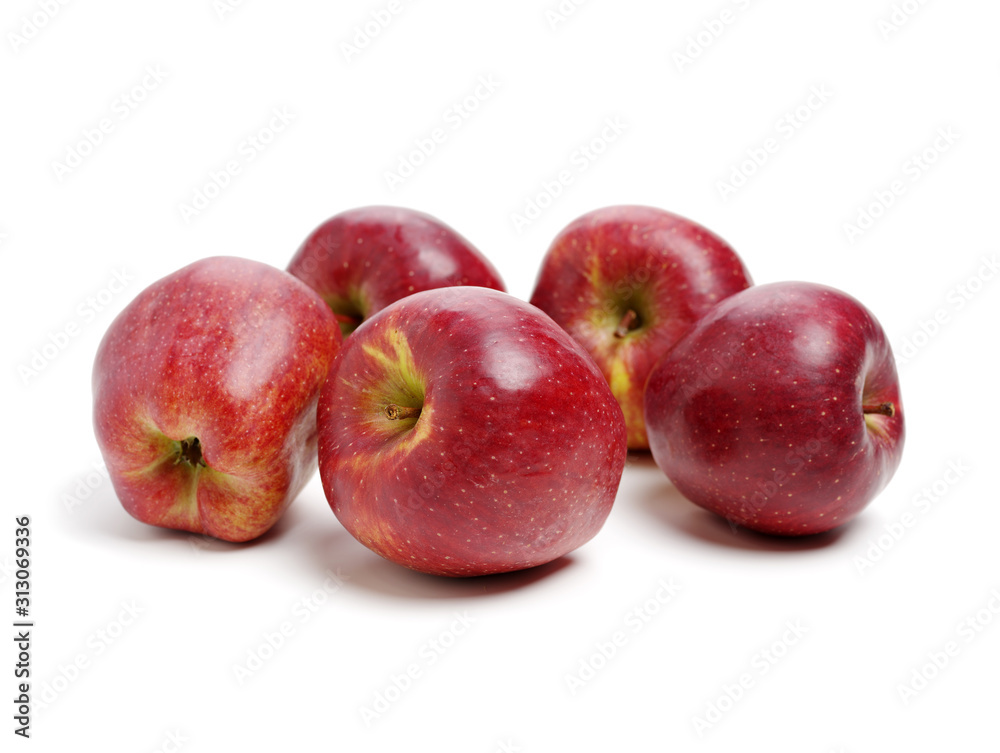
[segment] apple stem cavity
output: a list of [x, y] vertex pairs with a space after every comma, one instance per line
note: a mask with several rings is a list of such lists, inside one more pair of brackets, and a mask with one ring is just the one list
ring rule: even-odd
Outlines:
[[631, 331], [637, 327], [638, 315], [634, 309], [628, 309], [622, 317], [614, 333], [615, 337], [619, 338], [623, 338]]
[[877, 405], [869, 405], [863, 406], [863, 414], [876, 414], [891, 417], [895, 415], [895, 406], [889, 402], [888, 402]]
[[421, 412], [421, 407], [400, 406], [395, 404], [388, 404], [385, 409], [385, 414], [389, 420], [400, 420], [410, 418], [416, 418], [420, 416]]
[[342, 337], [347, 338], [365, 320], [367, 307], [363, 303], [363, 299], [353, 292], [345, 297], [331, 295], [324, 298], [334, 315], [341, 330]]
[[197, 437], [190, 437], [177, 443], [178, 447], [174, 462], [175, 465], [181, 462], [183, 462], [193, 467], [207, 467], [203, 458], [200, 441]]
[[341, 330], [342, 337], [345, 337], [352, 333], [363, 322], [363, 317], [359, 315], [353, 315], [334, 312], [334, 316]]

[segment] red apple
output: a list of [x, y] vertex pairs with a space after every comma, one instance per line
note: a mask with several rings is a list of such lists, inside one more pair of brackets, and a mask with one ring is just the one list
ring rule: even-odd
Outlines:
[[469, 576], [516, 570], [547, 563], [581, 546], [597, 533], [609, 513], [622, 475], [626, 454], [624, 418], [605, 381], [585, 351], [541, 311], [505, 293], [476, 287], [452, 287], [416, 293], [387, 307], [365, 322], [346, 340], [321, 394], [319, 412], [319, 467], [324, 489], [333, 511], [352, 535], [382, 557], [421, 572], [452, 576]]
[[542, 309], [581, 343], [599, 365], [624, 413], [630, 450], [649, 448], [643, 420], [643, 389], [652, 366], [700, 316], [721, 300], [753, 284], [740, 258], [726, 242], [697, 223], [659, 209], [640, 206], [612, 206], [586, 213], [561, 231], [548, 249], [530, 302]]
[[372, 206], [345, 211], [324, 222], [307, 237], [290, 262], [287, 270], [318, 292], [334, 312], [346, 337], [365, 319], [394, 301], [419, 291], [452, 286], [480, 286], [501, 290], [505, 289], [498, 273], [485, 257], [453, 229], [429, 215], [405, 208], [382, 206]]
[[831, 288], [801, 281], [760, 285], [730, 297], [706, 314], [659, 362], [650, 375], [645, 394], [645, 418], [654, 460], [686, 498], [738, 524], [760, 532], [785, 535], [813, 534], [829, 530], [852, 519], [886, 486], [899, 464], [904, 442], [904, 417], [894, 359], [887, 337], [872, 313], [851, 296]]
[[153, 525], [210, 535], [228, 541], [246, 541], [259, 536], [271, 527], [316, 470], [316, 409], [319, 391], [342, 338], [332, 313], [311, 289], [287, 273], [259, 262], [229, 257], [215, 257], [193, 263], [145, 288], [114, 320], [98, 348], [93, 373], [95, 434], [116, 492], [125, 509], [137, 519]]

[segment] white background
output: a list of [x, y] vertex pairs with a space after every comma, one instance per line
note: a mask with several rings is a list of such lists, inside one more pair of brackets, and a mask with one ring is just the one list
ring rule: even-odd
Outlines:
[[[805, 3], [789, 0], [674, 2], [589, 0], [555, 24], [558, 2], [400, 1], [387, 26], [366, 43], [358, 34], [389, 2], [244, 2], [225, 14], [210, 0], [152, 4], [105, 0], [59, 4], [10, 0], [1, 13], [0, 253], [3, 257], [5, 514], [0, 529], [4, 621], [12, 617], [14, 516], [32, 517], [32, 692], [38, 701], [26, 750], [68, 751], [85, 742], [106, 751], [333, 750], [399, 751], [726, 750], [846, 751], [996, 749], [1000, 626], [996, 465], [998, 284], [985, 262], [997, 259], [999, 6], [986, 0], [897, 4], [888, 0]], [[648, 458], [630, 457], [615, 508], [599, 536], [563, 561], [533, 572], [462, 581], [418, 575], [381, 560], [353, 540], [333, 517], [315, 478], [276, 528], [259, 542], [237, 547], [153, 528], [130, 519], [94, 468], [100, 460], [91, 429], [90, 369], [97, 344], [113, 318], [145, 285], [196, 259], [215, 254], [242, 255], [283, 267], [309, 230], [333, 213], [371, 203], [403, 204], [434, 214], [466, 235], [498, 266], [513, 294], [527, 299], [545, 247], [562, 226], [587, 210], [618, 202], [652, 204], [689, 216], [718, 232], [740, 252], [758, 283], [795, 278], [832, 284], [862, 299], [882, 321], [899, 356], [908, 435], [902, 466], [888, 488], [856, 521], [830, 535], [792, 542], [736, 532], [679, 496]], [[898, 689], [951, 641], [957, 651], [918, 694], [904, 701]], [[240, 170], [193, 218], [181, 211], [231, 159]], [[15, 654], [5, 639], [3, 736], [12, 737]], [[386, 179], [437, 127], [441, 142], [402, 182]], [[269, 125], [276, 108], [292, 121], [260, 151], [245, 141]], [[69, 341], [35, 376], [24, 371], [51, 338]], [[386, 692], [395, 700], [369, 725], [362, 712]], [[576, 693], [566, 680], [586, 664], [600, 667]], [[111, 126], [95, 148], [78, 145], [106, 117]], [[257, 653], [267, 661], [241, 683], [235, 671]], [[390, 689], [412, 664], [420, 675], [401, 694]], [[876, 218], [859, 234], [848, 230], [868, 205]], [[753, 683], [733, 702], [722, 700], [745, 673]], [[265, 643], [285, 622], [291, 633], [275, 651]], [[741, 165], [773, 138], [764, 165]], [[62, 170], [71, 150], [88, 152], [74, 169]], [[572, 179], [557, 192], [551, 184], [564, 170]], [[518, 226], [531, 201], [544, 207]], [[473, 622], [458, 636], [455, 614]], [[699, 736], [696, 717], [716, 720]], [[680, 589], [667, 603], [660, 583]]]

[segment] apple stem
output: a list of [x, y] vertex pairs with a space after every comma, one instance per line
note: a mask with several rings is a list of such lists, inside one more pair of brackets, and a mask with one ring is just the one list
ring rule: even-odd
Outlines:
[[389, 420], [400, 420], [408, 418], [417, 418], [421, 413], [421, 407], [400, 406], [395, 404], [388, 404], [385, 409], [385, 414]]
[[886, 402], [878, 405], [869, 405], [863, 406], [863, 414], [878, 414], [891, 417], [895, 415], [895, 408], [893, 403]]
[[334, 312], [334, 316], [341, 330], [342, 337], [346, 337], [352, 333], [363, 321], [363, 317], [337, 313], [338, 312]]
[[636, 311], [632, 309], [628, 309], [622, 317], [614, 333], [615, 337], [620, 338], [624, 338], [633, 327], [634, 324], [638, 318], [638, 315]]

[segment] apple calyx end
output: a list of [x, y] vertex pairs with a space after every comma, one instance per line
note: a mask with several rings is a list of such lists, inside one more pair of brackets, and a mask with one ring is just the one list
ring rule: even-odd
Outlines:
[[614, 332], [616, 338], [623, 338], [631, 331], [637, 328], [639, 316], [635, 310], [630, 308], [623, 315]]
[[390, 404], [385, 407], [385, 415], [390, 420], [400, 420], [408, 418], [419, 418], [422, 409], [418, 407], [402, 406], [394, 404]]
[[197, 437], [189, 437], [175, 443], [176, 447], [174, 461], [174, 466], [182, 462], [193, 468], [200, 468], [208, 466], [203, 457], [200, 441]]
[[892, 417], [895, 415], [895, 407], [893, 403], [889, 402], [885, 402], [878, 405], [867, 405], [863, 406], [863, 414], [874, 414]]

